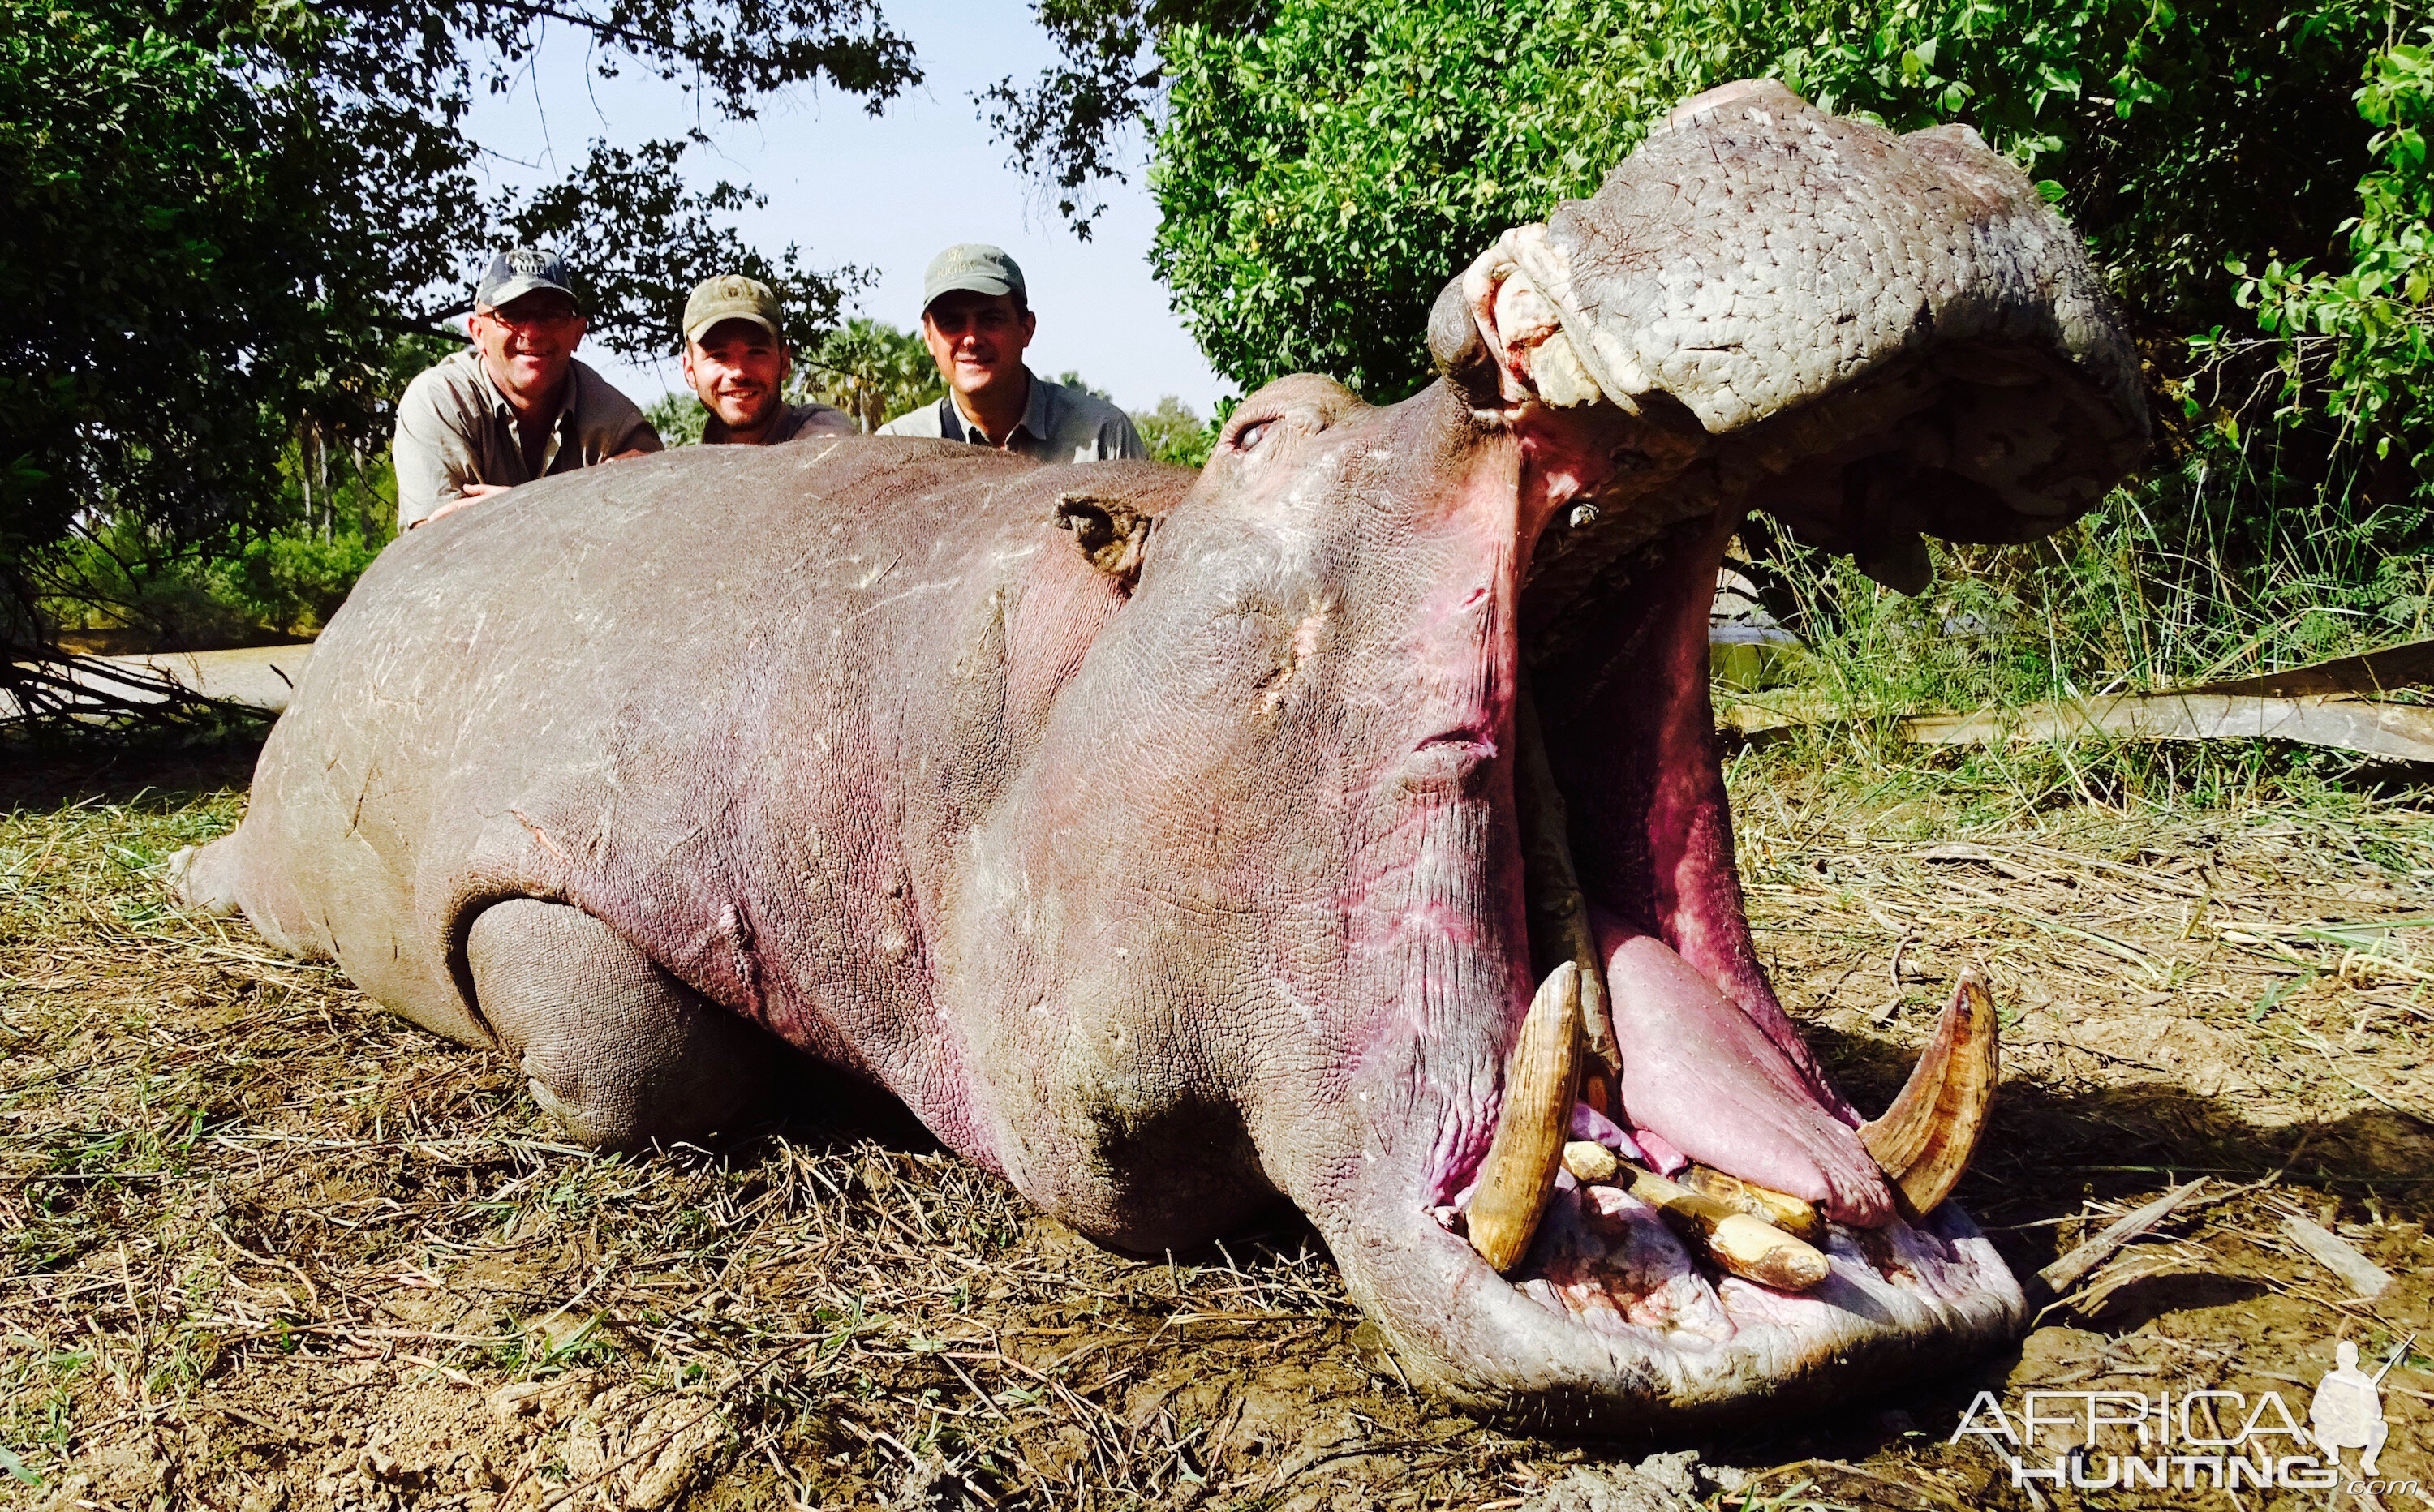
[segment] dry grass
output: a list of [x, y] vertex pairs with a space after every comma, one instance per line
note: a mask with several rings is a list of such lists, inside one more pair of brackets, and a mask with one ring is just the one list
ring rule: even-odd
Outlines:
[[[1568, 1465], [1635, 1458], [1649, 1447], [1567, 1443], [1479, 1423], [1408, 1392], [1363, 1341], [1323, 1249], [1290, 1215], [1211, 1253], [1141, 1262], [1107, 1254], [1039, 1216], [871, 1099], [807, 1079], [794, 1118], [724, 1147], [606, 1160], [557, 1147], [504, 1062], [442, 1045], [377, 1011], [329, 972], [276, 960], [247, 932], [168, 911], [143, 869], [235, 819], [246, 763], [237, 756], [21, 772], [0, 798], [0, 1504], [265, 1508], [1538, 1506]], [[1778, 981], [1863, 1104], [1883, 1097], [1961, 961], [1984, 958], [2014, 1015], [2001, 1122], [1963, 1196], [2025, 1272], [2179, 1179], [2212, 1177], [2192, 1207], [2086, 1280], [2020, 1353], [1810, 1422], [1776, 1424], [1696, 1444], [1713, 1507], [2017, 1505], [1981, 1452], [1943, 1442], [1977, 1388], [2314, 1382], [2342, 1333], [2373, 1353], [2434, 1322], [2427, 1270], [2434, 814], [2344, 790], [2227, 792], [2216, 806], [2141, 802], [2098, 761], [2050, 778], [1775, 750], [1735, 764], [1754, 913]], [[2434, 1479], [2434, 1381], [2421, 1354], [2389, 1380], [2387, 1472]], [[2281, 1233], [2286, 1212], [2320, 1220], [2402, 1280], [2374, 1304], [2356, 1301]]]

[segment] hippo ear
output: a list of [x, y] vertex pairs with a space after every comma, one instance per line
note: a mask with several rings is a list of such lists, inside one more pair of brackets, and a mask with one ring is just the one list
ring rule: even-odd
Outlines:
[[1129, 588], [1138, 575], [1146, 541], [1155, 518], [1123, 502], [1077, 492], [1060, 495], [1055, 505], [1055, 524], [1071, 533], [1077, 549], [1096, 568]]

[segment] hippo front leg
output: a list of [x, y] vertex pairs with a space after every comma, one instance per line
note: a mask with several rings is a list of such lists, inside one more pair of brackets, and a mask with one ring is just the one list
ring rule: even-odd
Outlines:
[[479, 1011], [524, 1073], [536, 1100], [579, 1143], [608, 1150], [696, 1138], [731, 1120], [766, 1088], [780, 1048], [770, 1037], [684, 986], [601, 921], [568, 905], [521, 897], [491, 906], [475, 918], [467, 943]]

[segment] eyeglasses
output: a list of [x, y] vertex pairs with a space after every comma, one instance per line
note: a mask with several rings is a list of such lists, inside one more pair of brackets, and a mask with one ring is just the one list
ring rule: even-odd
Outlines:
[[580, 318], [579, 312], [564, 306], [553, 305], [514, 314], [505, 308], [488, 307], [477, 310], [478, 314], [511, 330], [521, 331], [552, 329], [565, 326]]

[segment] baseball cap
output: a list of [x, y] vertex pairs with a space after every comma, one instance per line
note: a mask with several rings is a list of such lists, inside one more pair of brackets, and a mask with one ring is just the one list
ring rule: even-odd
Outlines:
[[1021, 269], [1005, 251], [988, 244], [958, 244], [944, 250], [931, 262], [925, 274], [923, 310], [947, 292], [968, 291], [988, 295], [1012, 294], [1020, 304], [1027, 305], [1027, 293]]
[[682, 314], [682, 329], [686, 341], [696, 342], [719, 322], [729, 319], [745, 319], [763, 326], [775, 338], [783, 339], [782, 308], [776, 295], [765, 283], [741, 275], [723, 275], [704, 280], [692, 291]]
[[552, 251], [529, 246], [516, 246], [494, 257], [476, 286], [475, 300], [477, 308], [498, 308], [538, 289], [562, 293], [580, 309], [581, 301], [569, 285], [569, 274], [564, 261]]

